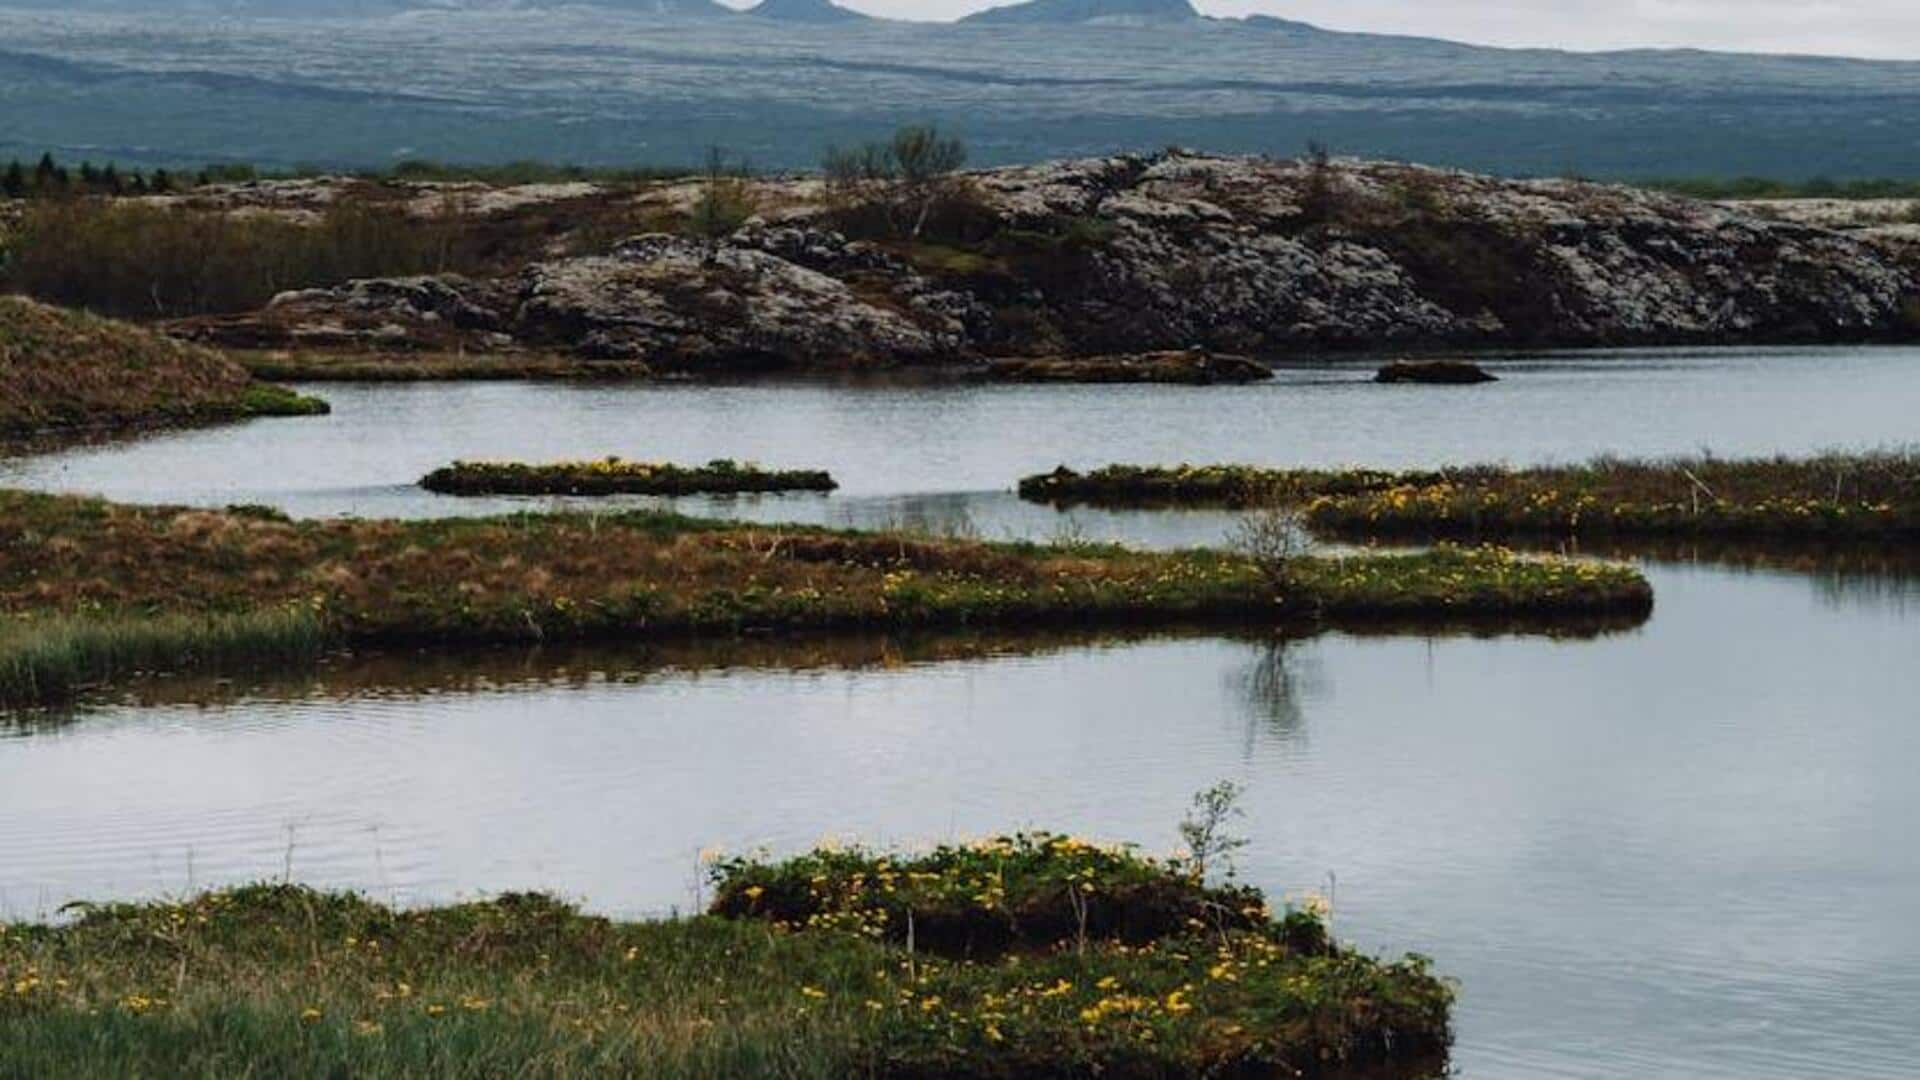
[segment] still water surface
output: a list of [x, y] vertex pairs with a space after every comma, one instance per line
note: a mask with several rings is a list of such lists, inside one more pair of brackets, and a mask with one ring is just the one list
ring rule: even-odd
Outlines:
[[[35, 915], [71, 898], [153, 894], [281, 874], [416, 903], [522, 886], [555, 889], [622, 915], [691, 907], [701, 846], [798, 848], [829, 832], [904, 844], [1033, 824], [1168, 847], [1189, 793], [1225, 777], [1248, 785], [1244, 877], [1276, 893], [1337, 883], [1337, 933], [1374, 950], [1427, 952], [1463, 983], [1456, 1063], [1463, 1076], [1911, 1076], [1920, 1058], [1920, 662], [1920, 578], [1894, 560], [1810, 561], [1802, 570], [1746, 569], [1667, 555], [1648, 563], [1660, 607], [1644, 628], [1585, 639], [1325, 635], [1287, 643], [1199, 637], [847, 643], [667, 654], [645, 651], [368, 661], [277, 685], [151, 689], [149, 698], [0, 731], [0, 910]], [[1281, 386], [1242, 391], [908, 388], [329, 387], [335, 418], [245, 425], [0, 464], [0, 481], [154, 501], [269, 502], [303, 513], [449, 513], [476, 508], [415, 493], [406, 482], [453, 457], [742, 457], [835, 470], [846, 495], [714, 504], [756, 516], [848, 521], [963, 520], [984, 534], [1048, 535], [1063, 517], [995, 493], [1025, 471], [1119, 460], [1409, 463], [1576, 458], [1599, 451], [1748, 453], [1912, 442], [1920, 353], [1868, 350], [1798, 354], [1646, 354], [1519, 361], [1487, 394], [1376, 390], [1342, 367], [1289, 371]], [[1156, 543], [1210, 541], [1226, 526], [1224, 515], [1080, 514], [1075, 528]]]

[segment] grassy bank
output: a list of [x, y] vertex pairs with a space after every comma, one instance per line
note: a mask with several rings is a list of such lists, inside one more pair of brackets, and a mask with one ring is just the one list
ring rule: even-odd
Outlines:
[[542, 464], [458, 462], [432, 472], [420, 481], [420, 486], [435, 493], [457, 495], [599, 495], [622, 494], [674, 495], [797, 492], [831, 492], [839, 487], [827, 472], [818, 470], [768, 470], [722, 458], [696, 468], [656, 462], [633, 462], [610, 456], [601, 460]]
[[1600, 459], [1581, 465], [1517, 469], [1482, 467], [1401, 473], [1366, 470], [1274, 470], [1232, 466], [1157, 468], [1116, 466], [1084, 474], [1063, 470], [1022, 481], [1021, 493], [1031, 500], [1109, 505], [1175, 504], [1245, 506], [1277, 501], [1301, 503], [1311, 526], [1337, 534], [1466, 537], [1536, 534], [1715, 538], [1719, 539], [1898, 541], [1920, 536], [1920, 455], [1910, 451], [1743, 460], [1704, 457], [1646, 461]]
[[213, 351], [179, 342], [130, 325], [44, 305], [20, 298], [0, 296], [0, 437], [67, 429], [104, 428], [325, 413], [325, 403], [255, 380], [245, 370]]
[[[867, 858], [874, 881], [898, 881], [916, 896], [977, 892], [982, 918], [1006, 920], [987, 888], [1001, 877], [1083, 897], [1082, 907], [1138, 909], [1143, 884], [1194, 903], [1204, 916], [1131, 941], [1093, 934], [974, 957], [901, 945], [849, 922], [790, 926], [753, 913], [627, 924], [590, 916], [543, 896], [517, 895], [456, 907], [400, 912], [357, 897], [272, 885], [208, 894], [177, 903], [84, 907], [62, 926], [0, 924], [0, 1076], [201, 1075], [247, 1068], [274, 1075], [975, 1076], [1321, 1074], [1349, 1065], [1427, 1061], [1448, 1047], [1452, 990], [1418, 958], [1384, 962], [1329, 943], [1318, 905], [1274, 919], [1257, 892], [1206, 890], [1181, 867], [1059, 837], [990, 840], [935, 862]], [[730, 867], [719, 907], [730, 910], [755, 888], [761, 896], [832, 856], [818, 852], [789, 865]], [[838, 890], [849, 883], [843, 858], [818, 877]], [[1222, 918], [1211, 903], [1222, 895], [1237, 905]]]
[[[1109, 623], [1167, 626], [1204, 620], [1270, 625], [1281, 621], [1642, 616], [1652, 607], [1649, 585], [1631, 568], [1520, 557], [1496, 549], [1442, 549], [1418, 554], [1298, 559], [1289, 566], [1284, 589], [1253, 560], [1215, 550], [1157, 553], [1088, 545], [1041, 546], [716, 523], [652, 513], [541, 515], [433, 521], [290, 521], [272, 514], [124, 506], [71, 497], [0, 491], [0, 615], [17, 622], [0, 665], [14, 686], [73, 686], [111, 676], [95, 659], [112, 651], [48, 648], [36, 627], [60, 619], [62, 639], [80, 641], [71, 620], [109, 628], [115, 637], [164, 617], [176, 670], [190, 670], [210, 653], [206, 639], [218, 626], [195, 618], [304, 611], [331, 645], [491, 643], [835, 630]], [[18, 673], [22, 666], [64, 668], [58, 678]], [[154, 650], [143, 645], [143, 663], [161, 664]]]

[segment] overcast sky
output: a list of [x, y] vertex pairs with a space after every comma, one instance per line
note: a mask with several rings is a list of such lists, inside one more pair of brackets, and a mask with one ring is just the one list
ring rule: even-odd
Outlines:
[[[1777, 52], [1800, 52], [1920, 59], [1920, 0], [1195, 0], [1206, 13], [1220, 15], [1269, 14], [1305, 20], [1331, 28], [1417, 34], [1504, 45], [1535, 45], [1585, 49], [1654, 46], [1677, 46]], [[896, 18], [949, 19], [1006, 0], [839, 0], [847, 7]]]

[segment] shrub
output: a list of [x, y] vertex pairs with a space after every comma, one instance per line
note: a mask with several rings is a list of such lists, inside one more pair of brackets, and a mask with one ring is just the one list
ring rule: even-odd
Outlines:
[[887, 143], [868, 143], [851, 150], [830, 147], [822, 160], [832, 206], [849, 232], [872, 233], [877, 229], [891, 235], [920, 238], [943, 204], [964, 200], [965, 188], [954, 175], [965, 165], [969, 151], [960, 139], [941, 134], [937, 128], [916, 126], [900, 128]]
[[1277, 595], [1287, 595], [1296, 584], [1298, 563], [1307, 553], [1310, 543], [1304, 520], [1296, 508], [1275, 502], [1241, 517], [1229, 539], [1230, 548], [1248, 559], [1258, 570], [1270, 589]]
[[690, 227], [695, 234], [708, 242], [711, 250], [721, 240], [733, 234], [753, 216], [757, 207], [748, 169], [744, 164], [732, 166], [717, 147], [710, 151], [700, 193], [691, 212]]
[[0, 272], [0, 288], [59, 304], [118, 316], [159, 318], [256, 310], [281, 291], [335, 284], [354, 278], [410, 275], [458, 270], [467, 266], [458, 222], [411, 219], [400, 209], [346, 202], [330, 208], [311, 224], [271, 216], [219, 213], [96, 198], [38, 201], [27, 207], [8, 242], [9, 255]]

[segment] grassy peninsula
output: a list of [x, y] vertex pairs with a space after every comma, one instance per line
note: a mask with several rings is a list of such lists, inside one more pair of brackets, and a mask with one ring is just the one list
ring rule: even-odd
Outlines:
[[419, 484], [430, 492], [455, 495], [595, 495], [628, 494], [671, 495], [796, 492], [831, 492], [839, 486], [825, 470], [771, 470], [722, 458], [696, 468], [668, 463], [628, 461], [612, 456], [599, 460], [543, 464], [458, 462], [428, 474]]
[[1457, 538], [1540, 534], [1760, 540], [1900, 541], [1920, 536], [1920, 452], [1893, 451], [1747, 460], [1704, 457], [1641, 461], [1605, 458], [1578, 465], [1518, 469], [1486, 466], [1420, 471], [1264, 469], [1244, 466], [1110, 467], [1083, 474], [1066, 469], [1028, 478], [1019, 485], [1023, 496], [1038, 501], [1108, 505], [1203, 505], [1252, 506], [1278, 502], [1300, 504], [1310, 526], [1333, 534]]
[[[63, 925], [0, 924], [0, 1074], [25, 1076], [174, 1075], [228, 1072], [236, 1062], [282, 1075], [574, 1075], [615, 1072], [661, 1076], [1155, 1076], [1239, 1073], [1314, 1075], [1357, 1064], [1430, 1062], [1449, 1046], [1452, 991], [1419, 957], [1381, 961], [1332, 943], [1318, 897], [1276, 915], [1256, 890], [1208, 888], [1191, 861], [1161, 860], [1060, 836], [1033, 834], [944, 849], [922, 859], [818, 851], [783, 864], [723, 863], [713, 916], [657, 922], [613, 922], [537, 894], [405, 912], [361, 898], [278, 884], [215, 892], [172, 903], [84, 905]], [[923, 941], [911, 949], [859, 919], [777, 920], [788, 887], [813, 894], [899, 896], [903, 901], [1005, 927], [1027, 911], [1096, 912], [1068, 923], [1085, 931], [970, 955]], [[1198, 914], [1172, 923], [1150, 917], [1169, 907]], [[1136, 916], [1140, 934], [1108, 933]]]
[[1290, 560], [1283, 586], [1254, 559], [1222, 551], [1143, 552], [1108, 546], [989, 543], [806, 528], [726, 524], [655, 513], [529, 515], [437, 521], [332, 520], [295, 522], [269, 511], [134, 507], [81, 498], [0, 491], [0, 701], [60, 701], [90, 684], [145, 671], [202, 670], [264, 662], [273, 665], [317, 649], [390, 643], [429, 645], [860, 629], [1108, 623], [1158, 625], [1216, 620], [1260, 624], [1285, 620], [1644, 615], [1652, 607], [1650, 586], [1630, 567], [1519, 557], [1491, 548]]
[[180, 342], [140, 327], [49, 306], [19, 297], [0, 296], [0, 437], [75, 429], [107, 428], [324, 413], [325, 403], [255, 379], [245, 370], [214, 351]]

